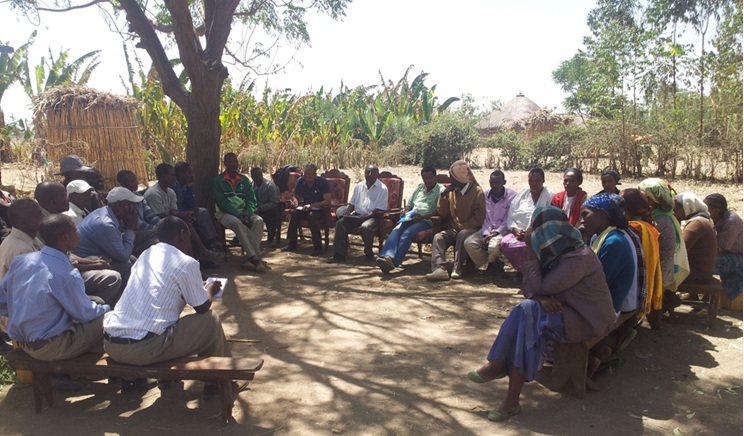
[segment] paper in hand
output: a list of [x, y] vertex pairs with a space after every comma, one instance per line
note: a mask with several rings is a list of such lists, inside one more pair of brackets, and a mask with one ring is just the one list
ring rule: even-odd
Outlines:
[[206, 285], [208, 285], [213, 282], [218, 281], [221, 283], [221, 287], [218, 293], [217, 293], [212, 297], [216, 298], [220, 298], [222, 297], [225, 290], [228, 282], [228, 278], [212, 277], [208, 277], [206, 281], [205, 289], [206, 289]]

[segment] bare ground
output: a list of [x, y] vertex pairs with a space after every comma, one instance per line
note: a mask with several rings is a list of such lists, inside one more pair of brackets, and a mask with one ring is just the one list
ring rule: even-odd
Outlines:
[[[80, 394], [55, 393], [56, 407], [34, 414], [31, 388], [23, 385], [6, 386], [0, 393], [0, 434], [203, 434], [208, 433], [266, 435], [299, 434], [608, 434], [742, 434], [742, 313], [721, 310], [716, 328], [709, 327], [705, 310], [696, 313], [685, 307], [658, 332], [644, 326], [622, 357], [621, 367], [597, 379], [602, 391], [588, 393], [584, 400], [577, 399], [570, 388], [556, 394], [537, 382], [526, 384], [522, 398], [523, 413], [502, 424], [489, 423], [485, 415], [506, 395], [506, 379], [483, 385], [471, 384], [464, 375], [482, 363], [504, 317], [521, 298], [510, 273], [500, 277], [471, 276], [462, 281], [431, 285], [422, 278], [429, 269], [429, 259], [410, 254], [403, 270], [386, 277], [363, 259], [357, 246], [351, 249], [352, 262], [345, 265], [329, 265], [310, 255], [307, 242], [297, 254], [268, 249], [265, 258], [273, 269], [262, 276], [242, 273], [237, 250], [218, 274], [232, 279], [223, 299], [213, 306], [222, 317], [228, 339], [258, 339], [258, 343], [232, 342], [233, 355], [265, 358], [265, 364], [248, 391], [239, 394], [233, 412], [236, 422], [226, 427], [218, 426], [219, 403], [200, 400], [201, 383], [187, 381], [161, 393], [156, 387], [141, 397], [120, 396], [116, 387], [99, 381]], [[720, 190], [741, 212], [741, 186], [689, 185], [702, 196]], [[400, 167], [394, 170], [406, 180], [407, 196], [415, 186], [418, 168]], [[507, 173], [509, 184], [519, 190], [527, 186], [525, 173]], [[583, 187], [591, 194], [599, 189], [598, 178], [587, 176]], [[560, 175], [549, 174], [547, 184], [559, 191]], [[487, 184], [487, 170], [476, 172], [481, 184]], [[348, 171], [353, 180], [361, 180], [361, 171]], [[689, 188], [682, 182], [674, 183], [680, 191]], [[2, 179], [9, 184], [5, 168]]]

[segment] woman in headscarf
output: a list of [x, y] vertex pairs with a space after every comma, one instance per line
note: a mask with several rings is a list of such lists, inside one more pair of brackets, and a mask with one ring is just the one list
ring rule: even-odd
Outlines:
[[[710, 194], [704, 199], [717, 232], [718, 254], [715, 268], [715, 272], [719, 274], [729, 300], [729, 305], [722, 299], [722, 306], [741, 311], [742, 303], [742, 273], [743, 269], [742, 254], [742, 218], [734, 212], [728, 209], [727, 200], [722, 194]], [[735, 299], [737, 303], [731, 304]]]
[[648, 318], [652, 328], [660, 328], [660, 316], [665, 312], [679, 305], [680, 301], [675, 292], [677, 288], [687, 276], [689, 272], [689, 265], [679, 223], [673, 214], [674, 203], [672, 189], [665, 181], [657, 178], [644, 179], [639, 185], [639, 189], [646, 195], [656, 227], [660, 234], [659, 241], [662, 277], [664, 292], [661, 313], [653, 312]]
[[[690, 273], [685, 280], [684, 284], [708, 284], [712, 282], [715, 268], [716, 256], [718, 250], [715, 230], [706, 205], [698, 196], [691, 192], [682, 192], [675, 197], [674, 215], [676, 219], [683, 223], [682, 235], [686, 250], [690, 269]], [[690, 296], [696, 300], [696, 296]]]
[[600, 262], [592, 251], [583, 243], [579, 231], [571, 225], [563, 211], [551, 206], [537, 207], [532, 217], [532, 231], [525, 236], [529, 249], [529, 259], [523, 264], [524, 280], [522, 292], [526, 298], [513, 309], [502, 325], [487, 357], [488, 362], [477, 370], [469, 373], [468, 378], [477, 384], [509, 376], [508, 394], [502, 403], [488, 414], [488, 420], [503, 421], [521, 411], [519, 398], [524, 382], [533, 380], [541, 367], [543, 351], [549, 341], [578, 342], [607, 334], [616, 318]]
[[[623, 199], [615, 194], [600, 193], [590, 198], [583, 204], [581, 212], [582, 224], [585, 228], [586, 234], [590, 236], [591, 248], [597, 255], [603, 267], [608, 287], [612, 296], [613, 306], [617, 313], [637, 310], [639, 306], [639, 280], [638, 269], [642, 262], [642, 252], [640, 248], [640, 242], [635, 234], [628, 232], [628, 222], [625, 212]], [[645, 303], [645, 291], [642, 299]]]
[[529, 187], [517, 195], [512, 201], [507, 218], [507, 228], [508, 234], [504, 236], [500, 243], [501, 251], [517, 271], [522, 273], [522, 266], [529, 258], [529, 251], [524, 239], [526, 230], [530, 225], [530, 220], [537, 206], [549, 206], [554, 195], [551, 190], [544, 186], [545, 174], [541, 168], [533, 168], [528, 174], [528, 181]]
[[622, 190], [620, 195], [625, 202], [625, 212], [629, 222], [629, 228], [634, 230], [639, 236], [644, 256], [645, 269], [646, 295], [645, 306], [639, 307], [642, 311], [642, 316], [649, 315], [653, 310], [660, 311], [662, 307], [663, 287], [659, 243], [659, 232], [654, 225], [650, 207], [643, 191], [635, 188], [629, 188]]

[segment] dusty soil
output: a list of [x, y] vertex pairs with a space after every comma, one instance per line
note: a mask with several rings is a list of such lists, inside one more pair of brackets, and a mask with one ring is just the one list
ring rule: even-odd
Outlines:
[[[249, 434], [253, 435], [312, 434], [485, 434], [742, 434], [742, 313], [721, 310], [716, 328], [709, 327], [705, 310], [696, 313], [685, 306], [657, 332], [644, 325], [635, 340], [623, 354], [620, 367], [598, 378], [600, 392], [588, 392], [584, 400], [577, 399], [570, 388], [556, 394], [537, 382], [526, 384], [522, 397], [523, 413], [502, 424], [489, 423], [485, 415], [506, 395], [506, 379], [479, 386], [467, 381], [465, 374], [481, 365], [504, 317], [521, 298], [511, 273], [499, 277], [472, 275], [463, 280], [431, 285], [422, 278], [429, 269], [429, 258], [409, 255], [403, 269], [385, 277], [372, 265], [364, 262], [359, 246], [350, 249], [351, 261], [344, 265], [329, 265], [310, 255], [307, 241], [296, 254], [267, 249], [265, 257], [272, 270], [262, 275], [245, 274], [238, 268], [239, 254], [236, 249], [218, 273], [232, 280], [223, 299], [212, 306], [221, 314], [228, 338], [260, 340], [256, 343], [232, 342], [233, 355], [266, 359], [249, 390], [238, 395], [233, 411], [235, 422], [226, 427], [218, 426], [219, 403], [200, 400], [201, 383], [187, 381], [161, 393], [156, 387], [140, 397], [120, 396], [118, 388], [99, 381], [79, 394], [55, 393], [56, 407], [34, 414], [31, 388], [24, 385], [6, 386], [0, 393], [0, 434]], [[741, 211], [741, 186], [676, 184], [680, 191], [691, 188], [701, 195], [719, 191], [728, 196], [735, 210]], [[418, 182], [418, 168], [397, 166], [393, 171], [406, 179], [406, 197]], [[509, 172], [508, 184], [518, 190], [526, 187], [525, 172]], [[587, 176], [583, 187], [592, 194], [600, 189], [597, 176]], [[549, 174], [547, 184], [555, 190], [561, 189], [561, 175]], [[487, 184], [487, 169], [475, 173], [482, 184]], [[361, 171], [347, 171], [355, 181], [362, 179]], [[9, 184], [9, 172], [3, 167], [3, 182]], [[638, 182], [624, 180], [626, 187]]]

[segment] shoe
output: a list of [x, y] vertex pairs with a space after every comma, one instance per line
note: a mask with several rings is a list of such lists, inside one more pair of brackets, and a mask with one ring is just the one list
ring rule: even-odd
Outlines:
[[255, 264], [254, 265], [251, 261], [247, 261], [240, 264], [240, 267], [248, 271], [256, 272], [257, 268]]
[[[219, 394], [219, 385], [211, 383], [205, 383], [203, 394], [203, 399], [207, 400]], [[241, 392], [247, 389], [248, 385], [248, 381], [241, 380], [239, 381], [233, 381], [231, 384], [232, 395], [235, 396]]]
[[477, 371], [470, 371], [467, 375], [468, 379], [473, 382], [476, 383], [480, 384], [488, 382], [494, 380], [501, 379], [507, 376], [507, 372], [503, 371], [495, 376], [493, 379], [489, 380], [483, 379]]
[[389, 274], [395, 267], [392, 259], [388, 256], [383, 257], [378, 257], [375, 262], [376, 264], [381, 270], [383, 274]]
[[365, 253], [364, 257], [365, 261], [370, 262], [374, 260], [375, 258], [374, 254], [372, 253]]
[[258, 262], [259, 263], [255, 264], [255, 271], [258, 273], [263, 273], [268, 269], [262, 261], [258, 261]]
[[427, 280], [432, 281], [445, 281], [450, 280], [450, 277], [445, 268], [437, 268], [432, 272], [428, 274], [425, 276]]
[[450, 277], [452, 279], [462, 279], [463, 274], [462, 270], [455, 269], [452, 273]]
[[297, 249], [297, 245], [295, 244], [290, 244], [282, 248], [281, 249], [282, 252], [295, 252]]
[[131, 380], [122, 380], [121, 391], [121, 395], [130, 395], [130, 394], [146, 392], [157, 384], [157, 380], [142, 378]]
[[269, 242], [268, 243], [268, 247], [274, 249], [272, 248], [276, 248], [276, 244], [273, 240]]
[[90, 383], [88, 380], [80, 379], [72, 379], [69, 375], [65, 374], [52, 374], [52, 388], [56, 390], [62, 391], [66, 391], [71, 392], [80, 391], [86, 388]]
[[329, 263], [341, 263], [346, 261], [346, 257], [342, 255], [338, 254], [335, 254], [326, 261]]
[[488, 420], [495, 422], [501, 422], [505, 421], [521, 412], [521, 405], [515, 410], [506, 414], [504, 414], [495, 409], [489, 412], [488, 416]]
[[224, 253], [219, 252], [210, 250], [208, 250], [205, 254], [200, 260], [217, 263], [223, 260], [224, 260]]

